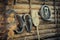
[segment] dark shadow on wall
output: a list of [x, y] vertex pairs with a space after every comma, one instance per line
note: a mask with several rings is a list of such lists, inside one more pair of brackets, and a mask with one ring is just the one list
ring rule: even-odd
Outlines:
[[[3, 15], [4, 18], [4, 22], [2, 21], [3, 22], [2, 25], [4, 25], [3, 28], [1, 28], [2, 30], [0, 30], [0, 31], [2, 31], [2, 32], [0, 32], [0, 40], [7, 40], [8, 35], [7, 34], [8, 31], [6, 30], [6, 25], [5, 24], [7, 23], [5, 22], [6, 20], [5, 19], [6, 16], [5, 16], [6, 7], [8, 0], [0, 0], [0, 5], [3, 7], [0, 7], [0, 11], [1, 12], [0, 15]], [[4, 31], [6, 31], [4, 32]], [[1, 21], [0, 21], [1, 22]], [[0, 24], [1, 24], [1, 23]], [[0, 26], [1, 27], [1, 26]], [[3, 30], [3, 31], [2, 30]]]
[[[60, 3], [55, 0], [54, 0], [54, 4], [55, 12], [55, 18], [56, 30], [56, 40], [60, 40], [60, 20], [59, 22], [60, 19], [59, 9], [60, 11], [59, 7], [60, 7], [59, 5]], [[57, 9], [56, 7], [57, 5]]]

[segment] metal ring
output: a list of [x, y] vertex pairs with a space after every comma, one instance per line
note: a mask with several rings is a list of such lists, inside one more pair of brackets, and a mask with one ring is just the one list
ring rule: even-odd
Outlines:
[[32, 26], [32, 19], [30, 15], [26, 14], [24, 15], [23, 16], [24, 21], [26, 24], [26, 28], [27, 32], [31, 32]]

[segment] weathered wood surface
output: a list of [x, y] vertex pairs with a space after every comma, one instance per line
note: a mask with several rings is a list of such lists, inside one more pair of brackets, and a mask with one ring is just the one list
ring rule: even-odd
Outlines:
[[[56, 36], [56, 33], [51, 33], [47, 34], [43, 34], [39, 36], [43, 38], [54, 36]], [[28, 36], [20, 37], [24, 39], [24, 38], [29, 39], [35, 39], [36, 38], [37, 40], [37, 36], [35, 35], [31, 35], [33, 36]], [[16, 38], [18, 38], [17, 35]], [[59, 33], [58, 32], [58, 34], [59, 34]]]
[[[14, 5], [14, 8], [19, 9], [29, 9], [29, 4], [18, 4]], [[40, 4], [36, 5], [38, 4], [33, 4], [32, 3], [31, 8], [37, 8], [37, 9], [41, 8], [42, 5], [38, 5]], [[55, 7], [50, 5], [48, 6], [52, 8], [50, 9], [53, 9]]]
[[[56, 33], [58, 33], [57, 31], [58, 30], [55, 25], [52, 24], [50, 25], [50, 24], [49, 25], [46, 24], [46, 26], [45, 25], [40, 25], [40, 27], [39, 28], [40, 30], [39, 30], [40, 36], [42, 37], [43, 36], [43, 37], [47, 37], [47, 34], [48, 36], [53, 36], [56, 35]], [[21, 34], [15, 35], [14, 37], [16, 38], [19, 38], [20, 37], [21, 38], [22, 37], [32, 38], [30, 36], [34, 37], [34, 38], [38, 36], [36, 35], [36, 30], [35, 29], [31, 31], [31, 33], [27, 33], [27, 32], [25, 32]], [[34, 34], [35, 36], [33, 36]], [[44, 27], [45, 27], [45, 28]], [[50, 28], [49, 27], [50, 27]], [[42, 28], [42, 29], [41, 29]], [[59, 28], [60, 29], [60, 28]], [[59, 31], [60, 32], [60, 31]], [[59, 33], [60, 34], [60, 33]], [[29, 37], [28, 37], [29, 36]]]
[[[43, 37], [48, 37], [48, 36], [55, 36], [56, 34], [60, 34], [60, 33], [57, 33], [60, 32], [60, 27], [59, 26], [60, 26], [60, 23], [57, 29], [56, 24], [53, 23], [56, 21], [54, 20], [55, 17], [54, 16], [55, 13], [54, 13], [54, 6], [53, 6], [54, 4], [53, 4], [53, 0], [48, 0], [47, 2], [45, 2], [41, 0], [32, 0], [31, 10], [32, 12], [31, 13], [33, 13], [35, 10], [38, 13], [41, 8], [43, 3], [44, 4], [44, 3], [49, 6], [50, 10], [51, 10], [51, 13], [52, 15], [51, 15], [51, 18], [53, 19], [53, 22], [47, 22], [47, 21], [43, 21], [39, 15], [40, 24], [38, 28], [39, 28], [39, 33], [41, 38], [43, 38]], [[10, 4], [11, 8], [16, 11], [18, 15], [24, 14], [24, 13], [26, 14], [29, 13], [30, 10], [29, 1], [26, 0], [17, 0], [17, 2], [16, 5], [13, 5], [11, 6], [12, 3], [14, 2], [12, 0], [9, 1], [8, 4]], [[32, 29], [31, 33], [27, 33], [25, 29], [24, 32], [22, 34], [18, 34], [16, 35], [16, 34], [14, 34], [14, 32], [12, 30], [11, 31], [9, 31], [9, 33], [8, 33], [10, 37], [13, 37], [14, 36], [14, 39], [18, 38], [19, 39], [19, 38], [25, 38], [25, 37], [31, 39], [37, 38], [37, 32], [36, 32], [36, 28], [34, 27]], [[58, 5], [56, 5], [56, 8], [60, 8], [60, 7], [58, 7], [60, 0], [55, 0], [59, 2], [56, 2], [56, 4], [58, 4]], [[0, 8], [3, 7], [4, 5], [0, 5]], [[14, 25], [10, 27], [13, 27], [17, 25]], [[60, 19], [58, 19], [59, 21], [60, 22]], [[0, 23], [3, 23], [4, 21], [3, 22], [0, 22]], [[60, 15], [58, 16], [60, 18]], [[9, 5], [8, 5], [9, 8]], [[13, 29], [13, 28], [10, 28]], [[56, 17], [57, 17], [57, 16]], [[10, 20], [11, 21], [11, 20]], [[59, 30], [59, 31], [58, 30]], [[58, 31], [58, 32], [57, 31]]]
[[[53, 22], [46, 22], [46, 21], [43, 21], [39, 15], [40, 20], [40, 26], [38, 27], [39, 28], [39, 34], [40, 34], [40, 36], [42, 39], [43, 37], [55, 36], [56, 34], [60, 34], [60, 33], [57, 33], [57, 29], [59, 30], [60, 29], [60, 27], [57, 28], [56, 26], [56, 24], [53, 23], [56, 21], [54, 20], [55, 16], [54, 16], [55, 13], [54, 13], [54, 6], [53, 6], [54, 4], [53, 3], [52, 0], [49, 0], [48, 2], [45, 2], [46, 5], [48, 5], [51, 11], [51, 13], [52, 14], [51, 17], [53, 19]], [[20, 14], [24, 14], [25, 13], [26, 14], [26, 13], [29, 13], [30, 10], [30, 8], [29, 8], [30, 6], [29, 6], [29, 1], [26, 0], [17, 0], [17, 2], [16, 5], [14, 5], [12, 7], [13, 10], [15, 10], [20, 15]], [[25, 38], [26, 37], [26, 38], [34, 39], [34, 38], [37, 38], [37, 32], [36, 32], [36, 28], [34, 27], [32, 29], [31, 33], [27, 33], [25, 29], [24, 32], [22, 34], [18, 34], [16, 35], [16, 34], [14, 35], [14, 40], [15, 38], [18, 38], [18, 40], [19, 40], [19, 38]], [[33, 13], [35, 11], [38, 13], [42, 6], [42, 4], [44, 4], [44, 2], [41, 0], [41, 1], [32, 0], [31, 10], [32, 12], [31, 13]], [[56, 5], [56, 8], [58, 8], [58, 6]], [[56, 2], [57, 5], [59, 2]], [[60, 17], [60, 15], [58, 17]], [[56, 1], [59, 1], [59, 0]], [[42, 2], [41, 1], [42, 1]], [[60, 7], [59, 7], [60, 8]], [[56, 17], [57, 17], [57, 16]], [[60, 20], [60, 19], [59, 19]], [[60, 26], [60, 25], [59, 25]], [[58, 28], [59, 28], [59, 29]], [[60, 32], [60, 31], [59, 32]]]
[[[26, 37], [22, 38], [17, 38], [13, 40], [18, 40], [16, 39], [21, 40], [38, 40], [35, 38], [36, 39], [32, 38], [31, 39], [29, 38]], [[52, 38], [44, 39], [41, 40], [56, 40], [58, 38], [56, 37]], [[60, 37], [58, 37], [59, 39], [60, 39]]]
[[[54, 1], [52, 0], [49, 1], [49, 0], [46, 2], [43, 0], [32, 0], [32, 4], [44, 4], [44, 3], [48, 5], [52, 5]], [[28, 3], [29, 5], [29, 1], [27, 0], [18, 0], [17, 3]], [[60, 1], [57, 0], [56, 3], [58, 4]]]
[[[17, 4], [12, 7], [17, 13], [29, 13], [29, 4]], [[38, 10], [39, 11], [42, 6], [43, 5], [37, 5], [33, 4], [32, 6], [31, 4], [31, 10]], [[51, 9], [51, 12], [55, 11], [53, 10], [54, 8], [54, 6], [50, 6], [49, 4], [49, 8]]]

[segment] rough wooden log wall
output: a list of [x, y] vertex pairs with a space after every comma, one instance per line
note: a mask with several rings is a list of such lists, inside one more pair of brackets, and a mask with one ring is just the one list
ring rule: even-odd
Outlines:
[[[51, 11], [51, 15], [52, 13], [51, 17], [53, 20], [53, 22], [48, 22], [42, 20], [40, 16], [39, 15], [40, 20], [39, 31], [40, 37], [42, 38], [50, 36], [55, 36], [57, 33], [57, 28], [55, 23], [54, 22], [55, 22], [54, 17], [55, 19], [54, 14], [55, 16], [54, 9], [54, 5], [53, 7], [54, 3], [53, 5], [53, 0], [47, 0], [49, 1], [45, 2], [46, 5], [48, 5]], [[28, 14], [29, 12], [29, 1], [27, 0], [17, 0], [17, 1], [16, 5], [12, 5], [12, 7], [11, 4], [14, 2], [11, 0], [7, 3], [9, 3], [8, 8], [10, 5], [11, 7], [11, 8], [16, 11], [18, 15], [24, 14]], [[36, 28], [34, 26], [31, 32], [32, 33], [27, 33], [26, 30], [21, 34], [14, 35], [14, 39], [16, 40], [17, 39], [21, 39], [22, 40], [26, 38], [27, 39], [32, 39], [37, 38]], [[35, 11], [38, 13], [41, 8], [42, 5], [44, 4], [44, 0], [32, 0], [32, 3], [31, 8], [32, 12], [30, 13], [33, 13]], [[55, 7], [60, 9], [60, 7], [57, 7], [60, 5], [57, 5], [58, 4], [60, 3], [60, 0], [56, 0], [56, 5], [57, 6]], [[58, 25], [58, 31], [59, 29], [58, 33], [59, 32], [58, 34], [60, 34], [60, 29], [59, 31], [60, 27], [59, 28], [60, 24], [59, 23]], [[60, 15], [57, 16], [60, 18]], [[59, 22], [60, 23], [60, 19], [58, 20]], [[51, 39], [53, 40], [55, 38]], [[1, 8], [1, 4], [0, 6]], [[2, 4], [2, 6], [3, 6], [3, 5]]]
[[[55, 36], [57, 31], [56, 24], [53, 23], [55, 22], [55, 19], [54, 22], [46, 22], [42, 20], [40, 17], [40, 26], [39, 26], [39, 33], [40, 33], [40, 37], [42, 38], [42, 37], [47, 37], [47, 36]], [[12, 8], [16, 11], [19, 15], [25, 13], [26, 14], [26, 13], [29, 13], [29, 1], [28, 0], [17, 0], [17, 2], [16, 5], [13, 6]], [[36, 29], [33, 27], [32, 32], [31, 33], [28, 33], [24, 31], [24, 33], [21, 34], [15, 35], [15, 38], [20, 38], [21, 37], [21, 38], [23, 37], [24, 38], [26, 37], [26, 38], [29, 38], [29, 39], [34, 39], [34, 38], [37, 38]], [[44, 4], [44, 1], [41, 0], [39, 1], [39, 0], [36, 1], [36, 0], [32, 0], [32, 5], [31, 5], [31, 9], [32, 11], [36, 11], [38, 13], [40, 8], [41, 8], [42, 4]], [[51, 17], [52, 19], [54, 19], [54, 16], [55, 14], [54, 14], [54, 6], [53, 6], [54, 4], [53, 4], [53, 0], [48, 0], [47, 2], [45, 2], [46, 5], [48, 5], [51, 11], [52, 16]], [[56, 4], [59, 4], [59, 0], [56, 1]], [[56, 8], [58, 8], [58, 5], [56, 5]], [[60, 17], [60, 15], [58, 17]], [[60, 29], [60, 27], [58, 27]], [[59, 8], [60, 8], [60, 7]], [[60, 19], [59, 19], [60, 20]], [[60, 22], [60, 21], [59, 21]], [[59, 31], [60, 32], [60, 31]], [[60, 33], [59, 34], [60, 34]]]
[[[39, 26], [39, 33], [41, 38], [43, 37], [47, 37], [47, 36], [55, 36], [57, 31], [57, 27], [56, 27], [56, 24], [53, 23], [56, 21], [54, 20], [55, 17], [54, 17], [55, 13], [54, 13], [54, 6], [53, 6], [54, 4], [53, 4], [54, 3], [53, 0], [48, 0], [47, 2], [45, 2], [45, 4], [48, 5], [51, 11], [51, 14], [52, 14], [51, 18], [54, 20], [54, 22], [46, 22], [41, 19], [41, 17], [39, 16], [40, 17], [40, 26]], [[15, 10], [20, 15], [20, 14], [24, 14], [25, 13], [26, 14], [26, 13], [29, 13], [29, 1], [28, 0], [17, 0], [17, 3], [16, 3], [17, 4], [12, 6], [13, 10]], [[28, 33], [25, 30], [24, 33], [21, 34], [18, 34], [14, 36], [15, 38], [14, 39], [16, 38], [20, 39], [20, 38], [25, 38], [25, 37], [31, 39], [37, 38], [36, 29], [33, 27], [33, 29], [32, 30], [31, 33]], [[42, 1], [42, 0], [32, 0], [32, 5], [31, 5], [31, 9], [33, 13], [35, 11], [38, 13], [43, 3], [44, 4], [44, 0]], [[59, 4], [59, 0], [56, 1], [56, 4]], [[56, 8], [60, 8], [60, 7], [58, 7], [58, 5], [56, 5]], [[58, 17], [60, 17], [60, 15]], [[58, 27], [60, 29], [60, 27]], [[10, 3], [11, 4], [11, 3]], [[60, 20], [60, 19], [59, 19]], [[60, 21], [59, 22], [60, 22]], [[59, 32], [60, 32], [60, 31]], [[60, 33], [59, 34], [60, 34]]]

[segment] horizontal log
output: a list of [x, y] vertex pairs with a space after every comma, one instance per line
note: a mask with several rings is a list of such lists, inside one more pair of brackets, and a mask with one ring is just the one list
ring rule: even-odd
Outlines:
[[[25, 32], [19, 35], [19, 34], [18, 35], [15, 35], [15, 37], [26, 37], [26, 36], [33, 36], [33, 35], [36, 35], [36, 32], [34, 30], [33, 33], [32, 32], [31, 33], [27, 33]], [[50, 36], [50, 35], [52, 36], [56, 34], [56, 32], [49, 34], [49, 33], [46, 33], [46, 36], [47, 36], [47, 34]], [[57, 31], [57, 30], [54, 30], [54, 31]], [[45, 34], [42, 34], [44, 36]], [[48, 31], [49, 32], [50, 30], [48, 29], [49, 31]], [[40, 36], [41, 36], [41, 33]], [[42, 27], [43, 28], [43, 27]], [[47, 29], [46, 30], [47, 30]], [[52, 31], [51, 31], [52, 32]]]
[[[40, 1], [36, 0], [32, 0], [31, 3], [34, 4], [44, 4], [44, 3], [48, 5], [53, 5], [54, 1], [47, 1], [47, 2], [39, 0]], [[23, 0], [19, 0], [19, 1], [16, 2], [19, 3], [25, 3], [29, 4], [29, 1], [27, 0], [23, 1], [25, 0], [21, 1]], [[58, 4], [60, 3], [56, 1], [56, 4]]]
[[43, 39], [46, 40], [56, 40], [58, 38], [56, 37], [57, 38], [53, 38]]
[[[30, 3], [35, 4], [44, 4], [44, 2], [37, 1], [33, 1]], [[50, 2], [45, 2], [45, 4], [52, 5], [53, 5], [53, 2], [48, 1]], [[17, 3], [22, 3], [20, 4], [24, 3], [27, 4], [25, 3], [29, 4], [29, 2], [18, 1]]]
[[[29, 5], [27, 4], [16, 4], [18, 5], [14, 5], [13, 8], [17, 13], [25, 13], [23, 12], [28, 13], [29, 11]], [[31, 5], [31, 10], [40, 10], [40, 9], [42, 5]], [[54, 13], [54, 10], [51, 9], [55, 8], [53, 6], [49, 6], [49, 7], [51, 11], [51, 13]], [[23, 5], [24, 5], [24, 6], [23, 7]]]
[[[58, 32], [56, 31], [60, 29], [60, 28], [52, 28], [54, 29], [49, 29], [39, 30], [40, 35], [43, 34], [55, 33]], [[34, 35], [36, 35], [36, 31], [35, 30], [33, 31], [32, 29], [31, 33], [29, 33], [25, 32], [19, 35], [18, 33], [18, 36], [22, 37], [27, 36], [31, 35], [29, 36]]]
[[[50, 19], [50, 21], [45, 21], [42, 19], [40, 19], [40, 24], [54, 24], [55, 23], [57, 19], [56, 20], [54, 19]], [[59, 24], [60, 23], [60, 19], [58, 19]]]
[[[43, 0], [30, 0], [33, 2], [46, 2]], [[29, 0], [15, 0], [18, 2], [29, 2]], [[55, 2], [52, 0], [47, 0], [47, 2]], [[56, 0], [56, 2], [59, 2], [60, 0]], [[11, 2], [12, 2], [12, 0], [8, 0]]]
[[[39, 25], [39, 27], [37, 27], [41, 30], [48, 29], [56, 28], [56, 24], [42, 24], [44, 25]], [[37, 29], [33, 26], [32, 30], [36, 30]], [[60, 25], [59, 24], [59, 26], [60, 26]]]
[[[12, 9], [15, 10], [18, 14], [23, 13], [29, 13], [30, 10], [28, 9]], [[38, 14], [39, 10], [40, 9], [31, 9], [32, 12], [31, 13], [34, 11], [36, 11]], [[51, 14], [55, 13], [54, 12], [54, 10], [51, 10]]]
[[[26, 37], [16, 38], [13, 39], [18, 40], [16, 39], [20, 40], [29, 39], [30, 40], [39, 39], [32, 36], [28, 36], [30, 37]], [[57, 38], [58, 37], [52, 37], [52, 38], [43, 39], [42, 37], [42, 40], [56, 40]], [[60, 38], [60, 37], [59, 38], [58, 36], [59, 40]], [[32, 37], [33, 37], [33, 38], [32, 39]]]
[[19, 14], [20, 14], [23, 13], [21, 14], [25, 13], [29, 13], [29, 9], [25, 10], [26, 9], [12, 9], [15, 11]]
[[[42, 34], [54, 33], [56, 33], [58, 29], [58, 32], [60, 32], [59, 30], [60, 28], [52, 28], [54, 29], [49, 29], [39, 30], [39, 33]], [[38, 31], [33, 30], [36, 32]]]
[[11, 40], [26, 40], [23, 38], [14, 38]]
[[[12, 7], [15, 9], [29, 9], [29, 4], [17, 4]], [[32, 3], [31, 8], [40, 9], [42, 5], [39, 5], [33, 4]], [[55, 7], [50, 5], [48, 6], [52, 9]]]
[[55, 21], [56, 20], [52, 19], [49, 21], [45, 21], [42, 19], [40, 19], [40, 25], [45, 24], [54, 24]]
[[17, 2], [30, 2], [27, 0], [17, 0]]
[[[47, 33], [49, 34], [44, 34], [40, 35], [40, 38], [44, 38], [49, 37], [56, 36], [56, 33]], [[34, 35], [30, 36], [22, 36], [27, 38], [30, 39], [28, 38], [32, 39], [37, 38], [37, 35]], [[16, 34], [15, 38], [18, 38]], [[58, 34], [60, 34], [59, 32]], [[20, 37], [20, 36], [19, 35], [19, 37]]]
[[56, 34], [59, 34], [60, 36], [60, 33], [50, 33], [46, 34], [42, 34], [41, 35], [40, 34], [41, 38], [45, 38], [49, 37], [56, 36]]
[[56, 24], [42, 24], [44, 25], [39, 25], [39, 27], [37, 27], [41, 30], [46, 29], [56, 28]]

